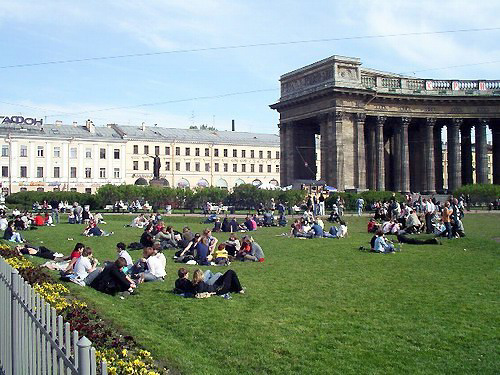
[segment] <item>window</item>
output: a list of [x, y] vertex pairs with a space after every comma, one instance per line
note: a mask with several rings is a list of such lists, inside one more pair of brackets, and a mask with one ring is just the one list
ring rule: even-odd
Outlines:
[[148, 155], [149, 153], [149, 147], [150, 146], [146, 145], [144, 147], [144, 154]]
[[176, 162], [176, 163], [175, 167], [176, 171], [180, 171], [180, 162]]
[[159, 146], [155, 146], [155, 155], [159, 155], [160, 153], [160, 147]]
[[228, 172], [228, 165], [229, 164], [225, 163], [224, 162], [223, 167], [224, 172]]
[[195, 171], [198, 172], [200, 171], [200, 163], [196, 162], [198, 163], [195, 163]]
[[100, 148], [99, 152], [100, 158], [101, 159], [106, 159], [106, 149], [104, 148]]
[[133, 161], [133, 170], [138, 170], [139, 168], [138, 161]]
[[37, 167], [37, 178], [43, 178], [43, 167]]
[[278, 165], [276, 165], [276, 173], [279, 173], [280, 171], [280, 166]]
[[91, 194], [92, 192], [91, 188], [85, 188], [85, 193], [87, 194]]
[[176, 147], [175, 150], [175, 154], [176, 156], [180, 156], [180, 147]]
[[54, 167], [53, 170], [53, 177], [56, 178], [60, 178], [60, 167]]
[[90, 159], [92, 158], [92, 150], [90, 148], [86, 148], [85, 151], [85, 158]]
[[272, 167], [271, 165], [267, 165], [267, 173], [271, 173]]
[[261, 163], [259, 166], [259, 173], [263, 173], [263, 166]]
[[276, 151], [276, 159], [280, 159], [280, 152], [278, 151]]
[[70, 158], [72, 159], [76, 159], [77, 157], [77, 148], [75, 147], [71, 148], [70, 149]]
[[37, 149], [37, 156], [39, 157], [43, 157], [44, 155], [44, 147], [42, 146], [38, 146]]
[[99, 173], [99, 177], [103, 179], [106, 178], [106, 169], [104, 168], [100, 168]]
[[60, 191], [60, 188], [55, 187], [54, 189], [53, 187], [53, 191], [56, 192]]
[[77, 192], [77, 188], [70, 188], [70, 191], [75, 192]]
[[144, 170], [149, 170], [149, 161], [144, 161]]
[[241, 167], [241, 172], [245, 173], [246, 171], [246, 164], [242, 164]]
[[214, 168], [215, 172], [219, 172], [219, 163], [214, 163]]
[[165, 147], [165, 155], [170, 155], [170, 147], [166, 146], [168, 147]]
[[190, 148], [186, 147], [185, 150], [185, 156], [190, 156]]
[[114, 149], [114, 159], [120, 159], [120, 150], [118, 149]]
[[20, 177], [23, 178], [27, 178], [27, 166], [21, 166], [20, 169]]
[[27, 147], [26, 145], [21, 145], [20, 152], [20, 157], [26, 157], [28, 156]]
[[255, 171], [255, 164], [251, 164], [250, 167], [251, 174], [252, 173], [256, 172]]
[[170, 162], [166, 161], [168, 162], [165, 162], [165, 169], [166, 171], [170, 171]]
[[200, 148], [195, 148], [195, 156], [200, 156]]
[[91, 168], [85, 168], [85, 178], [89, 179], [90, 177], [91, 179], [92, 171], [91, 173]]
[[263, 157], [263, 151], [259, 151], [259, 158], [262, 159]]
[[76, 167], [71, 167], [70, 170], [70, 178], [76, 178], [77, 176], [77, 171]]
[[272, 151], [267, 151], [267, 158], [270, 159], [272, 158]]
[[228, 156], [228, 151], [229, 150], [225, 149], [223, 151], [223, 156], [226, 157]]
[[209, 148], [205, 148], [205, 156], [210, 156], [210, 152]]
[[206, 172], [210, 171], [210, 164], [209, 163], [205, 163], [205, 170]]
[[119, 179], [120, 177], [120, 169], [118, 168], [114, 168], [114, 177], [115, 179]]
[[235, 149], [233, 149], [233, 157], [237, 157], [237, 150]]
[[44, 192], [44, 188], [43, 187], [39, 187], [35, 190], [39, 192]]
[[2, 166], [2, 177], [8, 177], [9, 173], [8, 175], [8, 166]]
[[27, 191], [27, 188], [26, 187], [22, 187], [21, 186], [20, 191]]
[[255, 152], [256, 151], [252, 150], [250, 152], [250, 157], [253, 158], [255, 157]]
[[1, 153], [2, 157], [7, 157], [8, 155], [8, 145], [2, 145]]
[[214, 157], [219, 157], [219, 149], [214, 149]]
[[241, 157], [244, 158], [246, 157], [246, 150], [242, 150], [241, 153]]
[[185, 166], [185, 170], [188, 171], [190, 171], [190, 162], [186, 162]]
[[237, 172], [237, 164], [233, 164], [233, 172]]
[[137, 154], [139, 153], [138, 150], [138, 145], [133, 145], [133, 154]]
[[60, 156], [60, 147], [54, 147], [53, 152], [53, 157], [55, 158], [59, 158]]

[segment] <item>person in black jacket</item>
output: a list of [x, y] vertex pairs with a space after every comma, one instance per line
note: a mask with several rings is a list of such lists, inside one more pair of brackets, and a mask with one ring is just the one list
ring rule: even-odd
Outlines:
[[244, 290], [241, 285], [237, 275], [234, 270], [228, 270], [213, 283], [213, 285], [208, 284], [204, 279], [204, 273], [200, 269], [196, 269], [193, 274], [193, 279], [192, 283], [194, 288], [195, 293], [213, 293], [219, 295], [223, 295], [227, 293], [234, 292], [243, 294]]
[[178, 271], [178, 278], [175, 282], [174, 293], [177, 294], [184, 294], [184, 296], [192, 296], [194, 293], [194, 288], [192, 283], [189, 279], [189, 272], [188, 270], [184, 268], [180, 268]]
[[154, 243], [152, 233], [152, 229], [153, 227], [150, 223], [145, 229], [142, 235], [141, 236], [140, 241], [139, 241], [144, 248], [148, 247], [152, 247]]
[[99, 291], [108, 294], [113, 295], [119, 292], [133, 292], [136, 286], [136, 284], [128, 279], [122, 270], [127, 264], [126, 260], [122, 257], [119, 257], [116, 261], [106, 266], [102, 272], [91, 282], [90, 286]]

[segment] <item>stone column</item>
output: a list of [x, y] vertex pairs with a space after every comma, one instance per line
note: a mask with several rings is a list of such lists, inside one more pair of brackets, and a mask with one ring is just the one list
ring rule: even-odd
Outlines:
[[376, 165], [376, 190], [381, 191], [385, 191], [385, 179], [384, 156], [384, 138], [383, 129], [386, 118], [385, 116], [377, 116], [376, 120], [375, 139], [376, 137], [375, 143]]
[[401, 120], [401, 191], [402, 193], [406, 193], [410, 192], [410, 185], [409, 162], [409, 157], [408, 134], [408, 127], [412, 118], [406, 117], [402, 117]]
[[295, 132], [294, 126], [295, 126], [294, 122], [285, 122], [285, 136], [284, 153], [285, 163], [283, 167], [286, 178], [285, 186], [292, 184], [295, 178], [295, 165], [296, 161], [295, 140], [294, 134]]
[[448, 191], [452, 192], [461, 186], [461, 155], [459, 135], [459, 129], [463, 122], [463, 119], [452, 119], [452, 121], [448, 122], [447, 129], [447, 139], [448, 173]]
[[354, 140], [355, 152], [355, 188], [362, 190], [366, 189], [366, 162], [365, 145], [364, 132], [366, 115], [363, 113], [356, 113], [353, 115], [354, 119], [354, 134], [355, 142]]
[[332, 176], [331, 174], [333, 186], [342, 191], [343, 191], [345, 187], [343, 175], [344, 155], [343, 143], [342, 134], [342, 124], [344, 113], [340, 111], [337, 111], [331, 115], [333, 115], [335, 120], [334, 128], [332, 134]]
[[328, 120], [328, 114], [321, 114], [317, 116], [317, 120], [320, 126], [320, 143], [321, 163], [320, 178], [328, 183], [330, 178], [329, 173], [329, 166], [331, 162], [330, 158], [329, 145], [330, 140], [329, 137], [330, 131], [328, 128], [331, 124]]
[[464, 185], [473, 184], [472, 152], [471, 131], [471, 123], [463, 123], [461, 130], [461, 151], [462, 173], [462, 184]]
[[484, 184], [488, 183], [488, 157], [487, 153], [486, 132], [486, 128], [489, 121], [486, 119], [479, 119], [475, 125], [475, 150], [476, 172], [476, 183], [480, 184]]
[[497, 119], [490, 122], [490, 126], [492, 133], [493, 159], [493, 184], [500, 184], [500, 120]]
[[368, 176], [367, 180], [368, 184], [368, 189], [372, 190], [376, 190], [376, 144], [375, 127], [372, 122], [368, 128], [368, 159], [367, 158], [368, 166]]
[[287, 170], [286, 165], [287, 165], [288, 157], [286, 147], [286, 134], [287, 128], [285, 122], [280, 122], [279, 126], [280, 146], [280, 181], [282, 186], [288, 186]]
[[434, 166], [435, 174], [435, 182], [436, 180], [435, 186], [436, 192], [441, 193], [444, 191], [443, 162], [442, 139], [442, 126], [440, 125], [438, 126], [434, 126], [434, 156], [435, 162]]
[[[392, 141], [391, 153], [393, 153], [392, 158], [393, 164], [392, 177], [394, 183], [393, 188], [394, 191], [400, 192], [402, 189], [401, 173], [402, 169], [401, 151], [402, 135], [400, 119], [395, 122], [393, 132]], [[391, 185], [389, 181], [389, 187]]]
[[436, 122], [436, 118], [427, 118], [425, 125], [425, 140], [424, 144], [425, 166], [425, 176], [424, 183], [425, 189], [424, 189], [427, 194], [432, 194], [436, 193], [436, 186], [435, 163], [435, 154], [434, 131], [434, 127]]

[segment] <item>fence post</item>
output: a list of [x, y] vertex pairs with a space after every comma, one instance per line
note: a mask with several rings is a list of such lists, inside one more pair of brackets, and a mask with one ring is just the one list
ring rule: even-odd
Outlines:
[[21, 371], [19, 358], [21, 351], [19, 347], [19, 337], [20, 333], [19, 328], [19, 315], [18, 313], [19, 309], [17, 308], [18, 302], [17, 298], [19, 294], [19, 272], [15, 269], [11, 269], [11, 284], [12, 288], [11, 303], [11, 357], [11, 374], [17, 374]]
[[91, 364], [90, 363], [90, 353], [91, 341], [84, 336], [77, 342], [78, 350], [78, 375], [90, 375]]

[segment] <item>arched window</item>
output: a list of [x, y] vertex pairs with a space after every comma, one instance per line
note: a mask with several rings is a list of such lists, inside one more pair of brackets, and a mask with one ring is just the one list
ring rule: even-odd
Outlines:
[[270, 184], [277, 186], [279, 186], [279, 182], [277, 180], [273, 179], [270, 181]]
[[216, 182], [216, 187], [226, 189], [228, 188], [228, 184], [226, 180], [221, 178]]
[[257, 187], [261, 185], [262, 183], [262, 181], [258, 179], [256, 179], [252, 181], [252, 185], [256, 186]]
[[181, 188], [189, 188], [190, 186], [189, 182], [185, 179], [183, 178], [178, 181], [177, 186]]
[[235, 187], [239, 186], [240, 185], [246, 183], [241, 179], [237, 179], [235, 182]]
[[148, 185], [148, 183], [146, 179], [142, 178], [138, 178], [135, 182], [134, 184], [137, 185], [142, 185], [140, 186], [147, 185]]
[[203, 187], [204, 188], [209, 186], [209, 182], [205, 179], [201, 179], [197, 182], [197, 186], [199, 187]]

